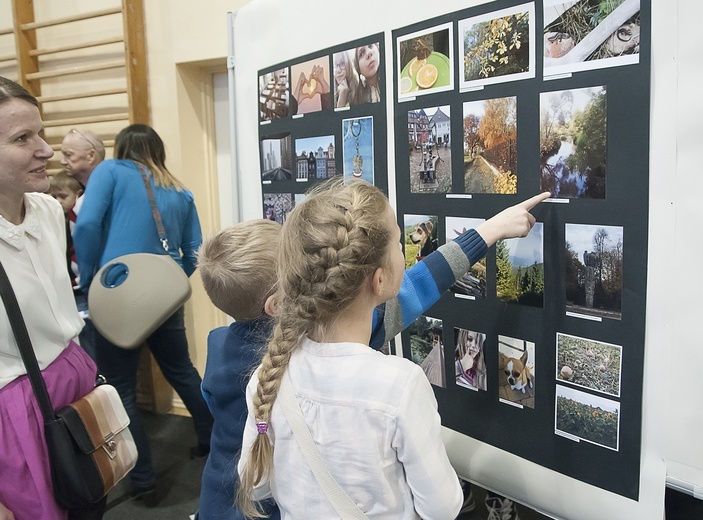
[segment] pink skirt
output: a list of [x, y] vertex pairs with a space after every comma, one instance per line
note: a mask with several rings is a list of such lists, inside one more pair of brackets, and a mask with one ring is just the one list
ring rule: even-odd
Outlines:
[[[21, 376], [0, 390], [0, 502], [14, 514], [16, 520], [66, 520], [67, 512], [59, 507], [54, 500], [46, 445], [44, 441], [44, 429], [41, 411], [38, 406], [28, 376]], [[42, 372], [54, 409], [59, 409], [79, 399], [91, 391], [94, 386], [96, 377], [96, 367], [92, 360], [78, 344], [72, 341], [68, 347]]]

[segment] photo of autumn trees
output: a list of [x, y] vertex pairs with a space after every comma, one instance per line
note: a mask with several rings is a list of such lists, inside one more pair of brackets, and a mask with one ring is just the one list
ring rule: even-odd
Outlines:
[[623, 276], [623, 228], [615, 226], [602, 226], [575, 224], [566, 224], [565, 262], [566, 276], [566, 311], [603, 318], [621, 319]]
[[482, 193], [513, 194], [517, 192], [517, 106], [516, 97], [507, 97], [468, 102], [464, 103], [463, 111], [464, 163], [464, 193]]
[[534, 77], [534, 52], [532, 39], [534, 34], [531, 24], [534, 23], [534, 3], [519, 6], [464, 20], [459, 22], [459, 37], [463, 47], [463, 68], [460, 78], [462, 88], [469, 88], [476, 85], [521, 79], [525, 77]]
[[537, 222], [527, 237], [505, 240], [499, 240], [496, 244], [496, 282], [497, 296], [501, 301], [543, 307], [544, 281], [543, 225]]
[[606, 86], [597, 87], [540, 93], [540, 152], [541, 190], [550, 191], [555, 198], [581, 198], [604, 199], [606, 190], [607, 121], [606, 102]]

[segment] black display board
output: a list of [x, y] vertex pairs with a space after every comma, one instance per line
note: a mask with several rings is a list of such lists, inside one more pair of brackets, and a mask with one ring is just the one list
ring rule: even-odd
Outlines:
[[[597, 2], [545, 2], [497, 1], [441, 16], [393, 31], [395, 174], [399, 226], [406, 231], [406, 260], [409, 266], [420, 255], [410, 238], [418, 223], [431, 221], [435, 240], [441, 245], [461, 230], [462, 219], [485, 219], [544, 190], [551, 190], [554, 198], [532, 211], [541, 225], [541, 253], [535, 246], [540, 240], [502, 243], [490, 248], [485, 262], [462, 287], [448, 293], [403, 334], [403, 355], [423, 365], [434, 386], [444, 426], [571, 477], [637, 501], [639, 492], [648, 228], [651, 7], [648, 0], [612, 2], [624, 8], [609, 18]], [[486, 369], [485, 390], [472, 388], [457, 365], [456, 346], [460, 329], [481, 334]], [[579, 60], [559, 59], [583, 51], [582, 40], [590, 30], [602, 45]], [[569, 34], [580, 17], [591, 25], [583, 34]], [[572, 4], [586, 10], [565, 21], [563, 11]], [[513, 386], [503, 370], [518, 368]], [[495, 131], [497, 114], [504, 115], [502, 132]], [[527, 373], [516, 363], [526, 351]]]

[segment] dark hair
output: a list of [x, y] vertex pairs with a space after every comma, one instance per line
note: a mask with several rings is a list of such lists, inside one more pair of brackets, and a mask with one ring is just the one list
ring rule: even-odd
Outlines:
[[24, 87], [17, 83], [4, 77], [0, 76], [0, 105], [12, 99], [21, 99], [26, 101], [37, 107], [39, 106], [37, 99], [28, 92]]
[[154, 129], [148, 125], [142, 124], [132, 124], [121, 130], [115, 138], [114, 149], [114, 157], [117, 159], [130, 160], [145, 165], [151, 172], [157, 185], [169, 188], [184, 189], [183, 185], [169, 172], [165, 165], [165, 149], [163, 141]]

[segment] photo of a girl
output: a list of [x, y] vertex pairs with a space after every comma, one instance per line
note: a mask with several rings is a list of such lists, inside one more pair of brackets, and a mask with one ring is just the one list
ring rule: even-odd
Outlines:
[[455, 380], [457, 385], [468, 388], [486, 391], [487, 387], [487, 371], [485, 362], [483, 345], [485, 339], [485, 335], [479, 332], [455, 328], [456, 347], [455, 352]]

